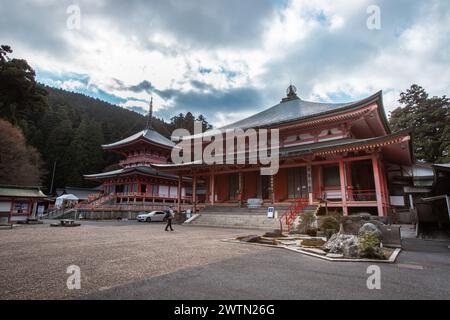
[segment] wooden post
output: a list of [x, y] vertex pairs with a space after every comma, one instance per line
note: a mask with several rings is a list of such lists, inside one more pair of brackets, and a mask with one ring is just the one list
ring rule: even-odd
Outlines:
[[351, 161], [348, 161], [346, 164], [345, 168], [346, 172], [346, 177], [348, 196], [348, 200], [353, 200], [353, 188], [351, 174]]
[[389, 192], [387, 183], [388, 179], [386, 173], [385, 168], [382, 162], [381, 163], [381, 159], [379, 159], [379, 164], [380, 175], [382, 179], [382, 190], [383, 200], [384, 214], [387, 215], [389, 207]]
[[313, 183], [312, 172], [312, 168], [311, 164], [306, 165], [307, 177], [308, 197], [308, 200], [310, 205], [314, 204], [313, 203]]
[[[12, 224], [12, 218], [14, 206], [14, 198], [12, 198], [11, 201], [10, 211], [9, 214], [8, 223], [11, 223]], [[10, 226], [12, 227], [12, 225]]]
[[215, 201], [215, 176], [214, 171], [213, 169], [211, 176], [211, 205], [214, 205]]
[[196, 193], [196, 176], [194, 173], [193, 177], [192, 188], [192, 194], [193, 210], [194, 215], [196, 212], [196, 204], [197, 200]]
[[274, 175], [272, 175], [274, 174], [270, 175], [270, 183], [269, 181], [270, 187], [269, 185], [270, 189], [271, 203], [274, 204], [275, 202], [275, 192], [274, 185], [275, 187], [274, 180]]
[[341, 195], [343, 211], [344, 216], [347, 216], [348, 214], [347, 198], [346, 193], [345, 171], [345, 168], [343, 160], [339, 160], [339, 164], [340, 182]]
[[240, 171], [238, 174], [238, 179], [239, 197], [239, 205], [242, 206], [243, 204], [243, 194], [244, 196], [243, 187], [243, 173]]
[[373, 153], [372, 158], [373, 170], [376, 193], [376, 194], [378, 213], [379, 216], [384, 216], [383, 204], [382, 195], [382, 187], [380, 175], [378, 153]]
[[[177, 193], [178, 211], [180, 214], [181, 210], [181, 200], [182, 182], [182, 176], [180, 173], [178, 176], [178, 182]], [[170, 188], [169, 191], [170, 193]]]

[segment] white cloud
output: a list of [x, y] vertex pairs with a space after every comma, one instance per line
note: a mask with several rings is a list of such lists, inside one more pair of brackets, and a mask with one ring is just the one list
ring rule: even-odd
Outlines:
[[[382, 17], [382, 30], [370, 31], [366, 29], [367, 7], [373, 1], [365, 0], [350, 3], [346, 0], [328, 1], [293, 0], [270, 11], [235, 1], [226, 6], [221, 2], [211, 2], [199, 11], [190, 4], [176, 5], [163, 1], [153, 3], [149, 11], [149, 3], [137, 2], [132, 4], [99, 2], [93, 5], [81, 1], [82, 15], [82, 30], [68, 30], [65, 26], [65, 18], [60, 2], [39, 0], [27, 9], [48, 16], [34, 21], [32, 16], [28, 16], [20, 3], [17, 12], [3, 12], [17, 34], [4, 33], [0, 20], [0, 37], [10, 41], [16, 56], [25, 58], [39, 70], [60, 75], [75, 73], [89, 76], [91, 91], [100, 90], [126, 100], [122, 107], [146, 106], [142, 101], [149, 101], [149, 92], [128, 89], [146, 80], [161, 92], [178, 91], [187, 99], [190, 93], [200, 94], [225, 93], [241, 88], [256, 88], [265, 99], [264, 105], [243, 105], [244, 110], [238, 112], [221, 101], [215, 110], [203, 102], [203, 111], [211, 122], [218, 126], [243, 117], [279, 101], [290, 80], [297, 86], [301, 97], [306, 99], [331, 101], [340, 96], [358, 99], [380, 90], [385, 90], [384, 100], [389, 111], [397, 105], [398, 94], [414, 83], [422, 85], [433, 95], [449, 94], [450, 82], [449, 22], [450, 7], [445, 0], [430, 1], [425, 5], [418, 1], [379, 1]], [[154, 94], [155, 109], [169, 114], [179, 112], [174, 100]], [[72, 90], [83, 88], [84, 84], [76, 79], [61, 82], [53, 81], [57, 85]], [[44, 39], [36, 44], [33, 40], [38, 34]], [[188, 101], [184, 105], [195, 106], [196, 101]], [[12, 10], [14, 3], [0, 10]]]

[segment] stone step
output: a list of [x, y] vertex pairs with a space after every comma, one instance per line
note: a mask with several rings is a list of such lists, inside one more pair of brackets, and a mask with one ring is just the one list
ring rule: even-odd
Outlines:
[[[222, 212], [229, 213], [233, 212], [238, 213], [261, 213], [266, 214], [268, 209], [268, 207], [255, 208], [238, 207], [224, 206], [207, 206], [201, 211], [205, 213], [210, 212]], [[289, 207], [281, 206], [274, 206], [275, 210], [279, 212], [283, 212], [287, 210], [288, 208]]]
[[203, 226], [226, 227], [244, 228], [259, 229], [279, 229], [280, 224], [278, 219], [271, 219], [264, 216], [238, 215], [224, 214], [200, 214], [197, 218], [188, 224], [189, 225]]

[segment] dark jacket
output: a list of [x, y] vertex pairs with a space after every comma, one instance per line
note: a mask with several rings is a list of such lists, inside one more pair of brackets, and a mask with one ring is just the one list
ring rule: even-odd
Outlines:
[[168, 210], [165, 215], [164, 218], [167, 219], [172, 219], [173, 218], [172, 214], [170, 210]]

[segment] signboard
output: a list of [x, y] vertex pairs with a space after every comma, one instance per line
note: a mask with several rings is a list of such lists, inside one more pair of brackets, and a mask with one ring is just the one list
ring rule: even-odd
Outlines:
[[39, 217], [43, 216], [45, 210], [45, 206], [41, 205], [39, 207], [38, 205], [37, 214]]
[[267, 213], [267, 217], [270, 218], [274, 218], [274, 207], [268, 207]]

